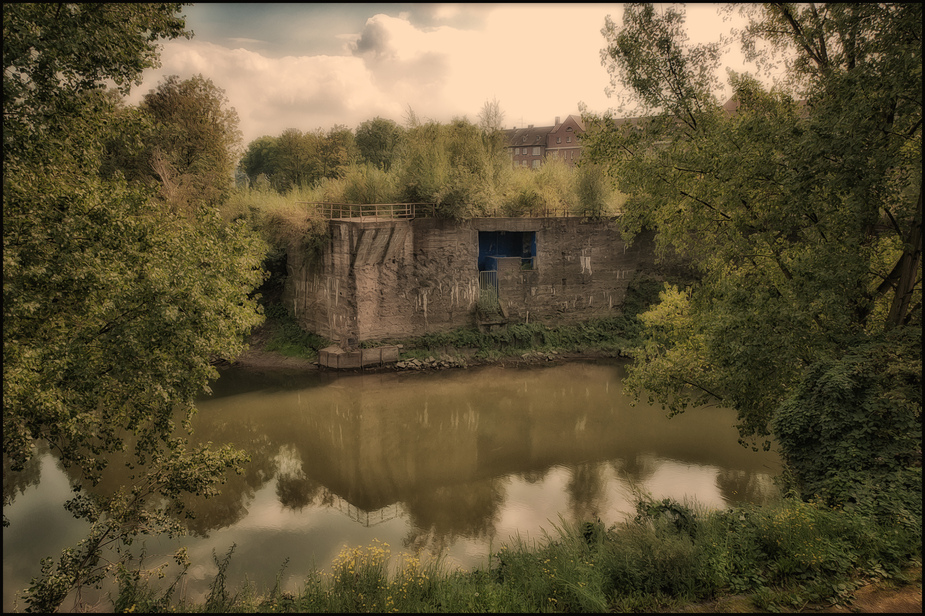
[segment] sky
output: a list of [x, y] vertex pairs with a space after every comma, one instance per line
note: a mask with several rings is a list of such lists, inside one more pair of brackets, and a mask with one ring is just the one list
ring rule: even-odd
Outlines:
[[[212, 4], [184, 6], [187, 29], [194, 32], [193, 38], [162, 42], [161, 67], [144, 72], [142, 84], [133, 89], [128, 102], [136, 103], [170, 74], [184, 79], [201, 74], [223, 89], [239, 116], [245, 145], [263, 135], [278, 136], [289, 127], [305, 131], [342, 125], [355, 129], [361, 122], [380, 116], [404, 125], [410, 108], [418, 118], [445, 123], [461, 115], [476, 123], [485, 102], [497, 101], [504, 115], [504, 128], [553, 125], [556, 119], [578, 114], [581, 103], [591, 112], [604, 113], [618, 104], [605, 93], [611, 80], [600, 59], [606, 15], [621, 24], [622, 4], [362, 4], [338, 3], [278, 4]], [[687, 24], [691, 43], [716, 41], [736, 24], [718, 14], [718, 4], [687, 5]], [[748, 70], [740, 53], [731, 49], [724, 63], [737, 71]]]

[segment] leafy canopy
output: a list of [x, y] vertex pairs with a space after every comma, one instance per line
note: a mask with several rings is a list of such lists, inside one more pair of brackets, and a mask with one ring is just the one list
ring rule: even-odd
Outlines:
[[[908, 4], [752, 5], [741, 8], [751, 19], [740, 35], [747, 53], [763, 67], [783, 66], [786, 79], [769, 90], [753, 76], [729, 74], [735, 97], [724, 106], [715, 98], [716, 45], [687, 45], [683, 9], [625, 5], [622, 27], [608, 19], [603, 32], [607, 47], [601, 54], [615, 89], [625, 88], [645, 116], [629, 121], [587, 114], [586, 159], [606, 166], [627, 198], [623, 223], [628, 238], [646, 228], [657, 230], [659, 246], [680, 251], [696, 262], [702, 278], [687, 289], [666, 288], [661, 305], [645, 316], [647, 336], [628, 381], [638, 394], [647, 393], [678, 413], [690, 405], [716, 400], [738, 409], [742, 438], [768, 437], [774, 412], [814, 370], [885, 337], [892, 329], [921, 328], [921, 6]], [[889, 337], [897, 345], [909, 345], [916, 335]], [[895, 391], [883, 381], [877, 388]]]
[[104, 89], [108, 79], [125, 91], [157, 60], [156, 40], [187, 35], [177, 4], [17, 4], [4, 6], [3, 375], [3, 447], [5, 469], [20, 470], [30, 462], [37, 444], [45, 443], [65, 468], [77, 471], [84, 485], [98, 483], [111, 453], [126, 452], [131, 483], [112, 495], [89, 498], [79, 494], [67, 504], [70, 511], [92, 523], [89, 537], [54, 563], [48, 558], [26, 598], [31, 610], [54, 611], [73, 588], [100, 580], [112, 566], [101, 556], [103, 548], [115, 542], [129, 543], [136, 534], [183, 530], [176, 521], [183, 494], [213, 495], [227, 468], [239, 468], [247, 456], [229, 448], [193, 447], [175, 432], [174, 417], [190, 418], [194, 399], [217, 374], [211, 361], [236, 356], [243, 348], [243, 336], [262, 319], [251, 292], [264, 277], [260, 265], [266, 247], [240, 224], [226, 224], [206, 200], [182, 205], [155, 198], [156, 187], [132, 179], [110, 148], [123, 129], [134, 138], [125, 151], [134, 154], [148, 133], [142, 115], [128, 109]]
[[237, 111], [229, 106], [224, 91], [210, 80], [200, 75], [184, 80], [173, 74], [144, 96], [140, 109], [151, 121], [154, 127], [142, 155], [151, 175], [156, 178], [168, 200], [182, 200], [214, 206], [220, 204], [227, 198], [232, 186], [234, 169], [240, 153], [242, 139]]

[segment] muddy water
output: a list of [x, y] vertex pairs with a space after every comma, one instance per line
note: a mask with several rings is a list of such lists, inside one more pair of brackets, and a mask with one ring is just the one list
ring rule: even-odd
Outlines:
[[[246, 577], [260, 586], [272, 585], [286, 557], [290, 559], [281, 579], [285, 588], [295, 590], [311, 566], [326, 567], [344, 547], [388, 543], [392, 553], [441, 552], [451, 566], [469, 567], [487, 564], [488, 553], [515, 536], [538, 541], [555, 523], [599, 518], [610, 525], [633, 511], [633, 490], [643, 490], [658, 498], [688, 499], [716, 509], [740, 501], [761, 502], [776, 495], [770, 478], [780, 470], [778, 455], [740, 447], [731, 410], [705, 407], [668, 420], [657, 406], [634, 405], [620, 392], [624, 366], [617, 362], [576, 363], [537, 368], [489, 367], [431, 373], [263, 375], [226, 370], [213, 387], [214, 395], [200, 401], [194, 427], [196, 439], [246, 448], [252, 459], [244, 475], [232, 477], [217, 498], [192, 503], [194, 536], [179, 541], [147, 540], [150, 565], [186, 544], [193, 562], [183, 590], [191, 600], [203, 596], [214, 573], [213, 550], [220, 556], [236, 545], [227, 577], [233, 585]], [[45, 455], [17, 483], [4, 472], [4, 491], [16, 494], [14, 504], [4, 510], [12, 525], [4, 530], [4, 610], [11, 609], [15, 591], [26, 586], [41, 557], [57, 553], [85, 529], [59, 506], [68, 496], [68, 477]]]

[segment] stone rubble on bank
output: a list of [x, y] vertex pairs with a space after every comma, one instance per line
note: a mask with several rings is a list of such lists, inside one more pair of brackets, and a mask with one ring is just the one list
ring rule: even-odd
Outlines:
[[425, 359], [421, 360], [414, 358], [406, 360], [401, 360], [394, 364], [395, 368], [403, 370], [419, 370], [434, 369], [463, 368], [467, 367], [467, 362], [462, 358], [443, 358], [438, 360], [431, 355]]
[[[430, 370], [454, 368], [466, 368], [470, 365], [465, 357], [454, 357], [444, 356], [439, 359], [429, 355], [427, 358], [422, 360], [414, 358], [399, 361], [392, 365], [399, 370]], [[547, 361], [551, 361], [563, 358], [558, 351], [543, 352], [541, 351], [531, 351], [520, 355], [521, 359], [529, 363], [533, 363]]]
[[557, 351], [544, 352], [538, 351], [531, 351], [521, 355], [521, 358], [530, 361], [552, 361], [558, 358], [559, 352]]

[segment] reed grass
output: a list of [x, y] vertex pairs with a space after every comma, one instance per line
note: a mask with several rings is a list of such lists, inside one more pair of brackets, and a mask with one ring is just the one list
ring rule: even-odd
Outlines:
[[[515, 537], [492, 553], [487, 566], [471, 570], [451, 569], [439, 558], [423, 559], [412, 555], [392, 556], [389, 545], [375, 541], [371, 546], [345, 548], [326, 571], [310, 571], [298, 592], [282, 592], [278, 586], [262, 594], [249, 584], [232, 593], [223, 589], [225, 560], [221, 562], [208, 604], [176, 603], [168, 608], [185, 611], [258, 612], [561, 612], [670, 611], [699, 602], [744, 597], [749, 609], [777, 611], [846, 603], [852, 591], [865, 581], [890, 579], [899, 584], [908, 581], [903, 567], [921, 566], [921, 536], [913, 537], [907, 528], [894, 527], [858, 513], [787, 498], [762, 506], [739, 506], [722, 511], [640, 497], [635, 518], [606, 528], [598, 521], [571, 523], [560, 520], [541, 541], [529, 544]], [[117, 605], [144, 609], [163, 606], [147, 588], [126, 588], [132, 595], [119, 597]]]

